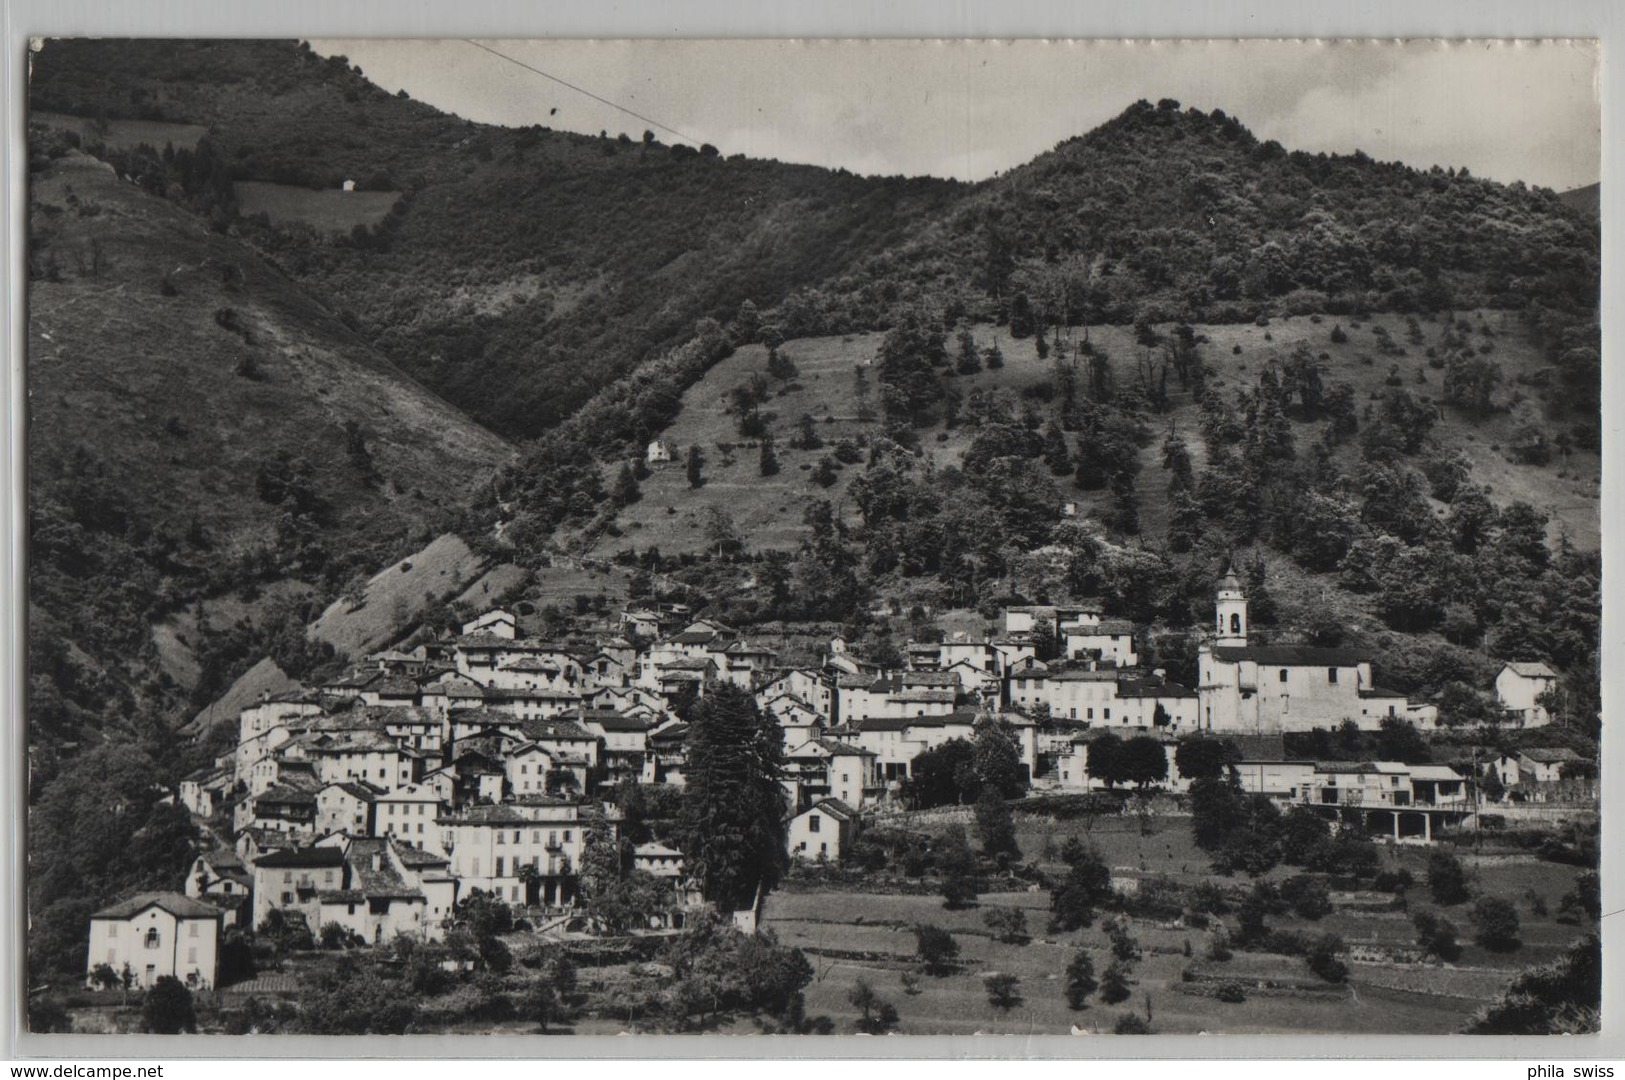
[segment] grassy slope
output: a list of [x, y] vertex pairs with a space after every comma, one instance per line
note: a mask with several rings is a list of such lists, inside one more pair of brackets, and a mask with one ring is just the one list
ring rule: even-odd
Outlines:
[[[189, 215], [125, 182], [90, 158], [71, 155], [34, 177], [33, 232], [61, 270], [61, 280], [31, 283], [29, 342], [31, 428], [29, 462], [37, 489], [48, 489], [73, 453], [87, 449], [150, 517], [181, 531], [194, 520], [213, 538], [210, 558], [225, 558], [270, 538], [282, 509], [262, 503], [255, 491], [256, 469], [279, 451], [308, 458], [314, 469], [313, 487], [335, 508], [327, 536], [342, 547], [359, 547], [410, 529], [426, 515], [460, 505], [468, 489], [510, 453], [505, 443], [403, 376], [321, 307], [240, 243], [212, 233]], [[345, 421], [359, 423], [382, 484], [368, 484], [346, 453]], [[232, 307], [253, 338], [252, 345], [217, 324], [215, 312]], [[243, 356], [251, 354], [264, 376], [256, 381], [234, 373]], [[241, 285], [226, 285], [222, 267], [240, 270]], [[167, 274], [178, 295], [163, 297], [159, 285]], [[98, 244], [103, 256], [99, 271], [91, 251]]]
[[331, 188], [316, 190], [290, 185], [248, 181], [234, 184], [240, 212], [244, 217], [264, 213], [273, 225], [302, 222], [320, 231], [347, 233], [357, 226], [374, 226], [384, 219], [401, 193], [392, 191], [345, 191]]
[[[1275, 996], [1253, 993], [1240, 1005], [1172, 990], [1187, 966], [1236, 978], [1312, 979], [1300, 958], [1239, 952], [1225, 965], [1202, 959], [1211, 932], [1165, 928], [1137, 919], [1132, 929], [1146, 954], [1133, 973], [1133, 998], [1113, 1007], [1092, 999], [1089, 1009], [1075, 1013], [1066, 1007], [1062, 974], [1076, 948], [1090, 950], [1098, 977], [1111, 958], [1101, 926], [1069, 934], [1048, 934], [1048, 896], [1044, 892], [984, 894], [979, 909], [947, 912], [938, 897], [861, 894], [833, 888], [773, 894], [767, 906], [767, 923], [786, 945], [892, 953], [890, 962], [856, 961], [809, 955], [818, 975], [807, 991], [807, 1013], [832, 1017], [839, 1031], [849, 1031], [856, 1014], [845, 995], [860, 975], [899, 1008], [904, 1034], [1067, 1033], [1073, 1025], [1107, 1033], [1121, 1012], [1143, 1012], [1150, 994], [1156, 1031], [1171, 1034], [1317, 1032], [1356, 1034], [1439, 1034], [1457, 1031], [1481, 1001], [1491, 998], [1525, 965], [1549, 962], [1574, 938], [1578, 929], [1532, 913], [1526, 898], [1532, 889], [1555, 912], [1557, 898], [1573, 885], [1574, 869], [1524, 856], [1486, 871], [1462, 854], [1478, 888], [1518, 904], [1524, 946], [1511, 954], [1495, 954], [1469, 942], [1454, 968], [1351, 964], [1351, 988]], [[1037, 859], [1048, 837], [1057, 849], [1070, 834], [1098, 847], [1119, 878], [1165, 873], [1186, 884], [1209, 879], [1206, 859], [1191, 846], [1185, 818], [1159, 820], [1145, 837], [1133, 819], [1103, 819], [1086, 833], [1082, 824], [1032, 820], [1018, 823], [1022, 849]], [[1315, 923], [1289, 916], [1270, 919], [1270, 926], [1310, 933], [1337, 932], [1346, 942], [1408, 947], [1416, 937], [1408, 912], [1365, 914], [1338, 912]], [[898, 974], [914, 968], [914, 923], [936, 924], [956, 933], [966, 970], [943, 978], [921, 977], [918, 996], [904, 993]], [[1035, 940], [1026, 946], [1003, 945], [983, 935], [982, 908], [1020, 907]], [[989, 1006], [981, 979], [991, 970], [1018, 974], [1023, 1001], [1004, 1015]], [[1384, 867], [1405, 867], [1424, 882], [1427, 851], [1416, 847], [1383, 851]], [[1465, 907], [1445, 912], [1467, 938], [1471, 931]], [[1411, 894], [1411, 911], [1432, 907], [1423, 885]], [[1278, 880], [1295, 872], [1281, 867], [1268, 876]], [[1181, 955], [1187, 939], [1196, 955]], [[1245, 877], [1226, 884], [1245, 888]]]
[[[682, 413], [663, 435], [682, 450], [698, 443], [708, 460], [704, 487], [692, 491], [680, 463], [660, 469], [642, 484], [643, 500], [621, 513], [622, 537], [603, 537], [599, 552], [656, 546], [666, 555], [705, 549], [705, 518], [711, 507], [727, 509], [752, 548], [793, 547], [805, 533], [800, 514], [809, 497], [828, 497], [837, 503], [862, 465], [848, 467], [827, 493], [808, 482], [805, 471], [830, 450], [797, 450], [788, 445], [801, 414], [812, 414], [825, 441], [879, 431], [878, 421], [859, 422], [854, 366], [874, 359], [880, 334], [793, 341], [782, 349], [799, 366], [798, 389], [775, 393], [762, 412], [777, 414], [771, 425], [782, 470], [777, 477], [759, 477], [755, 448], [736, 448], [728, 465], [718, 443], [740, 443], [726, 400], [727, 392], [765, 369], [765, 351], [747, 346], [714, 367], [684, 395]], [[1440, 399], [1443, 372], [1426, 367], [1424, 345], [1407, 345], [1406, 357], [1383, 357], [1375, 346], [1374, 326], [1385, 325], [1398, 343], [1406, 340], [1404, 318], [1380, 314], [1351, 327], [1347, 343], [1331, 343], [1332, 317], [1317, 324], [1302, 316], [1275, 320], [1267, 329], [1248, 324], [1197, 327], [1211, 342], [1202, 349], [1205, 362], [1217, 373], [1211, 385], [1227, 394], [1252, 384], [1269, 358], [1284, 359], [1299, 342], [1328, 353], [1326, 380], [1351, 384], [1361, 405], [1384, 390], [1390, 364], [1398, 363], [1407, 388], [1425, 399]], [[1504, 452], [1514, 420], [1506, 412], [1476, 424], [1449, 407], [1434, 431], [1445, 450], [1460, 450], [1472, 460], [1474, 475], [1501, 504], [1522, 499], [1549, 511], [1578, 547], [1594, 548], [1599, 541], [1600, 464], [1596, 455], [1577, 455], [1543, 469], [1514, 463]], [[1166, 530], [1165, 479], [1160, 466], [1160, 433], [1171, 424], [1185, 436], [1198, 472], [1206, 463], [1193, 402], [1177, 392], [1170, 413], [1148, 419], [1159, 439], [1142, 453], [1142, 534], [1155, 543]], [[1053, 361], [1038, 359], [1032, 340], [1011, 340], [1006, 328], [981, 325], [973, 330], [982, 347], [996, 341], [1007, 359], [1005, 368], [956, 379], [961, 390], [1002, 390], [1013, 395], [1049, 377]], [[1504, 394], [1520, 389], [1537, 408], [1545, 391], [1512, 385], [1515, 378], [1545, 366], [1513, 322], [1496, 312], [1482, 316], [1495, 337], [1474, 336], [1474, 343], [1491, 342], [1508, 381]], [[1118, 380], [1131, 380], [1137, 348], [1127, 327], [1092, 327], [1090, 341], [1110, 353]], [[940, 465], [956, 464], [975, 434], [966, 428], [947, 430], [940, 425], [921, 431], [921, 446]], [[1108, 492], [1079, 492], [1062, 477], [1063, 498], [1078, 501], [1082, 512], [1107, 505]], [[1300, 450], [1319, 437], [1322, 425], [1295, 424]], [[1337, 453], [1344, 469], [1354, 469], [1356, 449], [1346, 446]], [[1421, 322], [1429, 343], [1441, 334], [1442, 322]], [[874, 370], [870, 368], [871, 402], [877, 401]], [[1416, 383], [1418, 367], [1429, 381]]]

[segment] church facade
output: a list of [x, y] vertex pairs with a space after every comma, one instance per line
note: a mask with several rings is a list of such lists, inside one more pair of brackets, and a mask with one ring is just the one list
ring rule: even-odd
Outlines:
[[1198, 649], [1198, 696], [1199, 726], [1206, 731], [1265, 734], [1335, 728], [1350, 720], [1364, 730], [1376, 730], [1387, 717], [1407, 719], [1421, 727], [1433, 727], [1437, 712], [1432, 706], [1412, 706], [1403, 695], [1379, 689], [1374, 682], [1370, 657], [1356, 650], [1295, 645], [1253, 645], [1249, 640], [1247, 596], [1233, 571], [1227, 568], [1216, 589], [1214, 635]]

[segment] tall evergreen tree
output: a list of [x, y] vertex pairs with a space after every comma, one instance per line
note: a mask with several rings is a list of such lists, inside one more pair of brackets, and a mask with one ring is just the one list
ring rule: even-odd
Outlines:
[[687, 769], [681, 816], [686, 860], [704, 895], [724, 911], [747, 909], [778, 884], [786, 865], [784, 814], [782, 729], [759, 708], [752, 694], [742, 688], [725, 683], [707, 691], [691, 710], [687, 746]]
[[636, 502], [642, 497], [637, 478], [630, 462], [624, 462], [617, 476], [612, 494], [612, 499], [615, 506], [624, 507]]
[[698, 444], [690, 446], [686, 463], [686, 472], [688, 484], [691, 489], [697, 489], [703, 485], [704, 479], [702, 471], [703, 461], [703, 454]]
[[780, 466], [775, 453], [774, 441], [771, 435], [764, 435], [760, 441], [759, 474], [764, 477], [776, 475], [779, 471]]
[[1045, 428], [1042, 455], [1053, 475], [1062, 476], [1072, 472], [1072, 460], [1065, 437], [1059, 426], [1052, 422]]

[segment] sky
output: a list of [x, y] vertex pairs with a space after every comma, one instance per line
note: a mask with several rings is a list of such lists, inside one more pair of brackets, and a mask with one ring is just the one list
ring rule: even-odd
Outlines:
[[[638, 136], [649, 127], [667, 144], [682, 136], [735, 153], [876, 174], [930, 175], [976, 181], [1009, 169], [1111, 118], [1138, 99], [1174, 98], [1187, 107], [1225, 110], [1263, 139], [1274, 139], [1292, 150], [1366, 154], [1419, 167], [1468, 167], [1475, 175], [1565, 190], [1599, 180], [1601, 144], [1599, 49], [1594, 42], [1284, 41], [896, 41], [490, 40], [374, 41], [313, 40], [317, 52], [345, 55], [377, 84], [477, 122]], [[579, 88], [575, 90], [486, 51], [493, 49]]]

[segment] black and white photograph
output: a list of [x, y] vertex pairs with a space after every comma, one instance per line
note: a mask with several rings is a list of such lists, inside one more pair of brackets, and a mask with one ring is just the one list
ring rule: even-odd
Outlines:
[[85, 36], [34, 39], [26, 55], [25, 660], [26, 1029], [42, 1033], [369, 1036], [1594, 1035], [1602, 1023], [1602, 48], [1597, 40], [177, 39]]

